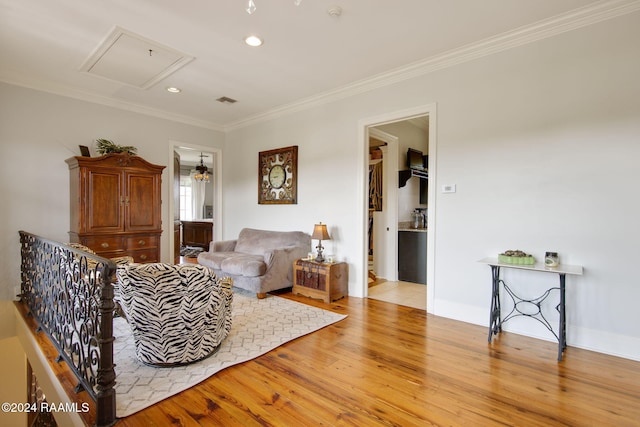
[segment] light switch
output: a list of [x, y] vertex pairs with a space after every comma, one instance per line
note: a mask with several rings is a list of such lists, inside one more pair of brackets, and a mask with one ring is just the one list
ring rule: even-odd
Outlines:
[[442, 193], [455, 193], [456, 191], [456, 184], [448, 184], [442, 186]]

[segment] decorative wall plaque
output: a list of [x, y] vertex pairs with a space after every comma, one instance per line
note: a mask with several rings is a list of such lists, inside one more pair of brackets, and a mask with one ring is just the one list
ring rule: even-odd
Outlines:
[[292, 146], [272, 150], [259, 152], [258, 191], [258, 200], [259, 204], [297, 204], [297, 168], [298, 146]]

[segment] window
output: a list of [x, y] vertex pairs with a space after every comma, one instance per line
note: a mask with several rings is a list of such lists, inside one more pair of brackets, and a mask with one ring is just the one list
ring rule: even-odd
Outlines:
[[193, 219], [192, 210], [192, 191], [191, 180], [190, 176], [181, 175], [180, 180], [180, 218], [184, 220], [189, 221]]

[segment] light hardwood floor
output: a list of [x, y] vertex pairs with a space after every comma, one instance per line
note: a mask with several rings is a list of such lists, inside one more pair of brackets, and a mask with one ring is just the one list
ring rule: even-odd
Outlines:
[[191, 389], [120, 421], [118, 426], [210, 425], [237, 426], [305, 426], [309, 425], [398, 426], [446, 425], [451, 426], [627, 426], [640, 425], [640, 363], [569, 347], [562, 363], [556, 361], [556, 344], [504, 332], [491, 346], [487, 342], [487, 329], [430, 315], [421, 310], [370, 299], [347, 298], [328, 304], [285, 293], [283, 297], [346, 314], [347, 319], [284, 345], [261, 357], [223, 371]]
[[[570, 347], [561, 363], [556, 362], [557, 344], [504, 332], [491, 344], [487, 344], [487, 328], [429, 315], [423, 310], [376, 300], [348, 297], [329, 304], [285, 292], [279, 296], [348, 315], [347, 319], [288, 343], [260, 357], [222, 371], [197, 386], [119, 421], [117, 427], [151, 426], [342, 426], [640, 426], [640, 363]], [[53, 363], [52, 367], [70, 396], [87, 402], [86, 392], [73, 393], [74, 382], [63, 363]], [[37, 333], [37, 340], [53, 361], [56, 353], [44, 333]], [[90, 424], [96, 413], [92, 404], [91, 411], [80, 415]], [[36, 322], [22, 314], [34, 329]]]

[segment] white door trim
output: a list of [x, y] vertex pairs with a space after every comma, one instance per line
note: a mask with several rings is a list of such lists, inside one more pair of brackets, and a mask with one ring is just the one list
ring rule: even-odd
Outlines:
[[358, 158], [358, 178], [357, 187], [361, 197], [360, 210], [361, 226], [358, 233], [361, 257], [359, 269], [362, 273], [362, 279], [355, 295], [359, 297], [366, 297], [368, 293], [368, 237], [367, 233], [368, 221], [368, 165], [369, 127], [391, 123], [425, 115], [429, 115], [429, 155], [428, 204], [429, 208], [427, 225], [428, 229], [427, 244], [427, 313], [435, 313], [435, 294], [436, 290], [435, 259], [436, 217], [437, 163], [437, 107], [436, 103], [432, 103], [403, 110], [386, 113], [372, 117], [360, 119], [358, 123], [358, 150], [361, 154]]
[[[176, 141], [169, 141], [169, 157], [171, 160], [168, 164], [168, 170], [169, 176], [172, 179], [174, 173], [173, 158], [173, 152], [178, 149], [189, 149], [197, 151], [211, 153], [213, 157], [214, 168], [213, 173], [214, 182], [213, 189], [214, 210], [213, 241], [222, 240], [222, 220], [223, 222], [222, 212], [222, 150], [214, 147], [184, 143]], [[174, 200], [174, 193], [173, 184], [170, 182], [168, 202], [171, 224], [173, 224]], [[174, 248], [173, 236], [169, 240], [169, 252], [173, 258]]]

